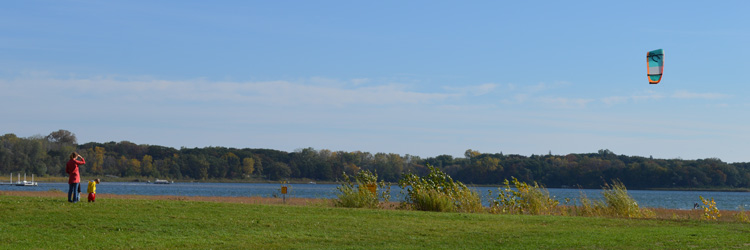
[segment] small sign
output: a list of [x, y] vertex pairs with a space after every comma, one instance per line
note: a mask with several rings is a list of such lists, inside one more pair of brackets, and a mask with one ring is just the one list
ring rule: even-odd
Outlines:
[[286, 186], [282, 186], [281, 189], [281, 193], [283, 194], [287, 194], [287, 188]]

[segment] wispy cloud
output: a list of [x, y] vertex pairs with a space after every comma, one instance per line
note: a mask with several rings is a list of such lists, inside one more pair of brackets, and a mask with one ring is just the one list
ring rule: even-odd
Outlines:
[[724, 99], [729, 97], [731, 96], [723, 94], [717, 93], [697, 93], [681, 90], [683, 91], [677, 91], [671, 95], [672, 98], [685, 99]]
[[[448, 93], [422, 92], [411, 90], [405, 85], [391, 83], [366, 85], [364, 79], [356, 79], [346, 82], [342, 82], [320, 78], [316, 78], [301, 82], [281, 81], [249, 82], [209, 82], [200, 80], [188, 81], [142, 80], [124, 80], [101, 77], [84, 79], [63, 79], [41, 78], [7, 80], [0, 82], [0, 84], [20, 92], [30, 92], [55, 94], [65, 92], [77, 95], [88, 95], [92, 98], [104, 98], [196, 102], [221, 102], [254, 103], [273, 105], [295, 105], [318, 104], [339, 106], [343, 105], [362, 104], [379, 105], [431, 103], [461, 96], [465, 93]], [[491, 90], [493, 86], [483, 85], [473, 89], [472, 94]]]
[[658, 100], [667, 98], [678, 99], [704, 99], [708, 100], [725, 99], [732, 97], [726, 94], [716, 93], [698, 93], [681, 90], [667, 95], [653, 91], [649, 91], [642, 93], [629, 96], [615, 96], [605, 97], [600, 99], [601, 102], [608, 105], [612, 105], [630, 102], [638, 102]]
[[457, 87], [447, 86], [442, 88], [447, 91], [453, 93], [462, 95], [466, 95], [479, 96], [488, 94], [494, 91], [500, 85], [493, 83], [485, 83], [485, 84], [465, 86], [461, 87]]
[[618, 96], [613, 96], [611, 97], [606, 97], [601, 99], [601, 103], [602, 102], [607, 105], [612, 105], [617, 104], [624, 103], [632, 99], [630, 97]]
[[522, 85], [510, 83], [506, 85], [507, 87], [507, 94], [504, 98], [500, 99], [500, 103], [508, 105], [529, 103], [538, 104], [546, 107], [563, 108], [579, 108], [584, 107], [589, 103], [593, 102], [595, 100], [588, 98], [578, 98], [572, 97], [556, 92], [572, 84], [565, 81], [556, 81], [558, 82], [548, 83], [542, 82], [531, 85]]
[[601, 98], [598, 100], [607, 105], [612, 105], [630, 102], [640, 102], [645, 101], [658, 100], [664, 98], [664, 95], [651, 91], [645, 91], [647, 92], [632, 95], [628, 96], [612, 96]]
[[543, 104], [547, 105], [551, 107], [560, 108], [584, 108], [590, 103], [594, 101], [594, 99], [576, 98], [552, 97], [542, 97], [540, 98], [536, 98], [535, 100]]
[[643, 101], [658, 100], [664, 98], [664, 95], [661, 94], [653, 91], [648, 91], [642, 94], [638, 94], [628, 97], [632, 100], [636, 102]]
[[570, 83], [565, 81], [555, 81], [557, 82], [549, 83], [541, 82], [534, 85], [531, 85], [525, 88], [526, 91], [533, 93], [537, 92], [541, 92], [550, 90], [557, 89], [570, 85]]

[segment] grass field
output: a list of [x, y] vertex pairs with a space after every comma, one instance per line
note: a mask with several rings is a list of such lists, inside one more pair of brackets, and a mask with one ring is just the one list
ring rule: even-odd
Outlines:
[[580, 217], [443, 213], [414, 211], [335, 208], [323, 203], [303, 205], [273, 205], [183, 200], [123, 199], [100, 199], [95, 203], [68, 203], [63, 192], [57, 197], [40, 197], [18, 196], [0, 193], [0, 248], [5, 249], [287, 249], [412, 249], [664, 249], [750, 248], [750, 224], [734, 222], [712, 222], [693, 220], [646, 220]]

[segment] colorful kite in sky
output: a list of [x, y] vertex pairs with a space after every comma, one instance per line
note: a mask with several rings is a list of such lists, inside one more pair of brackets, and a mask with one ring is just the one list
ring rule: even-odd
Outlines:
[[647, 63], [648, 65], [647, 72], [650, 84], [656, 84], [660, 82], [662, 77], [663, 70], [664, 54], [662, 48], [657, 50], [649, 51], [647, 54]]

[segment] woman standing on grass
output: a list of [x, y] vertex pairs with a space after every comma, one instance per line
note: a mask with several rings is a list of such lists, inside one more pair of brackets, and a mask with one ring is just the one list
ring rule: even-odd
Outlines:
[[[66, 167], [66, 171], [69, 175], [69, 182], [68, 201], [74, 203], [79, 201], [80, 199], [79, 187], [80, 183], [79, 166], [85, 164], [85, 160], [82, 156], [75, 152], [70, 154], [70, 159], [67, 163]], [[78, 157], [81, 160], [77, 160]]]

